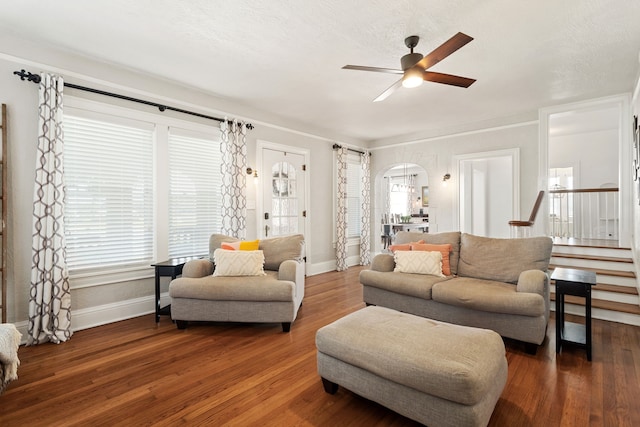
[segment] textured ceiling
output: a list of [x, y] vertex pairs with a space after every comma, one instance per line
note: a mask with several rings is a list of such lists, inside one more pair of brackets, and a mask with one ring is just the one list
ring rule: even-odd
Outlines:
[[[367, 1], [341, 0], [304, 1], [298, 0], [192, 0], [188, 1], [150, 0], [60, 0], [54, 1], [14, 2], [0, 13], [0, 32], [13, 33], [32, 41], [168, 79], [278, 116], [304, 129], [305, 124], [336, 134], [365, 141], [406, 139], [534, 118], [541, 107], [631, 91], [638, 71], [638, 55], [640, 48], [640, 0], [541, 0], [535, 1], [489, 0], [478, 2], [459, 0], [371, 0]], [[383, 102], [371, 102], [397, 79], [395, 75], [342, 70], [344, 64], [399, 68], [399, 58], [408, 51], [403, 42], [406, 36], [416, 34], [422, 39], [415, 51], [426, 54], [460, 30], [476, 39], [430, 70], [476, 78], [477, 82], [467, 89], [426, 82], [416, 89], [401, 89]]]

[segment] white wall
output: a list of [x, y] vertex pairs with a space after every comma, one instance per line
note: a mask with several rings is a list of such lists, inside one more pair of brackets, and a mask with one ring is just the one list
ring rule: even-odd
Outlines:
[[618, 143], [618, 133], [616, 129], [549, 137], [549, 168], [576, 166], [578, 175], [574, 176], [580, 188], [598, 188], [605, 183], [613, 183], [618, 184], [618, 162], [619, 154], [617, 149]]
[[[335, 252], [332, 242], [332, 206], [333, 197], [331, 172], [333, 160], [332, 144], [336, 142], [353, 144], [358, 142], [334, 135], [296, 123], [288, 123], [268, 113], [253, 111], [243, 106], [165, 81], [50, 49], [44, 49], [19, 40], [1, 39], [0, 47], [0, 102], [7, 104], [8, 112], [9, 187], [8, 214], [8, 292], [7, 305], [8, 322], [24, 324], [27, 319], [31, 263], [32, 200], [37, 140], [38, 85], [22, 81], [12, 73], [22, 68], [35, 73], [44, 71], [62, 74], [66, 81], [192, 110], [215, 116], [245, 118], [255, 124], [255, 129], [248, 132], [248, 165], [256, 167], [256, 140], [262, 140], [306, 149], [310, 151], [309, 179], [313, 184], [311, 201], [308, 211], [311, 228], [307, 234], [307, 258], [312, 271], [319, 272], [335, 263]], [[153, 269], [149, 267], [148, 278], [79, 289], [72, 284], [72, 309], [75, 314], [73, 328], [107, 322], [153, 310]], [[153, 112], [157, 109], [69, 89], [64, 92], [71, 95]], [[248, 236], [256, 234], [256, 211], [248, 211]], [[178, 113], [167, 113], [183, 119], [201, 121]], [[255, 201], [256, 189], [249, 188], [247, 196]], [[169, 280], [163, 280], [162, 289], [165, 293]], [[127, 303], [136, 305], [128, 309], [122, 309]], [[255, 187], [250, 179], [249, 187]]]

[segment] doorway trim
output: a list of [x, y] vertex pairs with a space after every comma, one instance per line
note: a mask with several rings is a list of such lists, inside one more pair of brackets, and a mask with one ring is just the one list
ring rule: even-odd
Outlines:
[[479, 160], [498, 157], [510, 157], [512, 166], [512, 214], [513, 218], [520, 218], [520, 148], [507, 149], [484, 152], [472, 153], [453, 156], [453, 168], [457, 183], [455, 186], [453, 202], [454, 212], [454, 230], [460, 230], [461, 221], [460, 202], [461, 191], [460, 187], [462, 183], [461, 176], [461, 162], [468, 160]]
[[[585, 101], [544, 108], [539, 110], [539, 159], [538, 190], [546, 190], [548, 186], [549, 146], [549, 119], [551, 115], [555, 114], [587, 109], [591, 109], [603, 107], [617, 107], [619, 111], [618, 126], [618, 163], [619, 209], [620, 217], [618, 234], [620, 247], [630, 247], [632, 201], [634, 201], [631, 180], [631, 167], [629, 159], [633, 159], [631, 139], [631, 125], [630, 94], [622, 94]], [[548, 212], [548, 198], [545, 197], [541, 206], [542, 212]], [[548, 221], [542, 221], [544, 235], [549, 235], [549, 228]]]
[[[310, 221], [312, 214], [310, 203], [310, 176], [311, 172], [310, 157], [310, 151], [307, 149], [276, 143], [258, 139], [256, 143], [256, 165], [262, 165], [263, 161], [263, 150], [266, 149], [277, 151], [287, 152], [303, 156], [306, 167], [304, 204], [308, 215], [304, 218], [305, 234], [304, 232], [305, 248], [304, 255], [306, 259], [306, 271], [309, 271], [310, 260], [307, 249], [311, 247], [311, 242]], [[263, 218], [261, 213], [264, 212], [263, 197], [261, 189], [256, 188], [256, 230], [261, 230], [263, 226]], [[262, 172], [261, 180], [267, 178], [266, 172]]]

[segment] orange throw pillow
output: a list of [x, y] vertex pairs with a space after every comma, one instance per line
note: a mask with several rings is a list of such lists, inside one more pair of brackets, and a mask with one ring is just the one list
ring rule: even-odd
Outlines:
[[397, 244], [395, 245], [391, 245], [390, 244], [389, 249], [391, 252], [402, 251], [410, 251], [411, 249], [411, 244]]
[[452, 249], [452, 244], [411, 244], [411, 250], [418, 251], [438, 251], [442, 253], [442, 271], [445, 276], [451, 276], [450, 261], [449, 256]]

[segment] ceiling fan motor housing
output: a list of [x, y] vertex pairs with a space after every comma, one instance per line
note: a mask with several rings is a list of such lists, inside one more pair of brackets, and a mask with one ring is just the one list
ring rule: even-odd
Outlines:
[[401, 59], [401, 65], [402, 69], [406, 71], [408, 69], [412, 67], [418, 63], [423, 57], [423, 55], [419, 53], [411, 53], [404, 55]]

